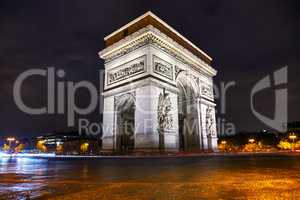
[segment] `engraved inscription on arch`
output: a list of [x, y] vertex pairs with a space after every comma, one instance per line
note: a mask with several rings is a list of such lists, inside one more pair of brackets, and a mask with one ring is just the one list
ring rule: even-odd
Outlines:
[[144, 56], [137, 58], [127, 63], [121, 65], [112, 69], [107, 72], [107, 84], [111, 84], [128, 78], [145, 72], [146, 70], [146, 57], [144, 54]]
[[173, 69], [172, 64], [169, 63], [158, 57], [153, 55], [153, 70], [154, 72], [163, 76], [171, 80], [173, 80]]

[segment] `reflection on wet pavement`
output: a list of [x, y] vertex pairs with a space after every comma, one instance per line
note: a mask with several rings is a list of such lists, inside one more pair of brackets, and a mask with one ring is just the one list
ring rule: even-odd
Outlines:
[[59, 199], [130, 199], [236, 199], [300, 199], [300, 158], [293, 156], [289, 157], [251, 156], [227, 156], [225, 157], [174, 158], [120, 159], [84, 160], [51, 160], [20, 158], [10, 159], [0, 159], [0, 199], [22, 197], [29, 195], [33, 198], [37, 197]]

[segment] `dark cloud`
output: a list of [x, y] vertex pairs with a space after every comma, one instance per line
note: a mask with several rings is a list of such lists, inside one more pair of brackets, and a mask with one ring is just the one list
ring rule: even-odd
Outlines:
[[[14, 133], [31, 133], [66, 129], [66, 116], [30, 116], [23, 113], [17, 108], [13, 101], [12, 92], [13, 83], [20, 73], [31, 68], [45, 68], [52, 66], [65, 70], [67, 75], [65, 80], [79, 81], [84, 79], [89, 80], [98, 87], [99, 83], [98, 70], [103, 68], [103, 62], [98, 57], [97, 52], [104, 48], [103, 37], [148, 10], [152, 11], [180, 32], [213, 57], [215, 67], [219, 72], [216, 78], [217, 85], [220, 81], [236, 81], [236, 86], [229, 90], [226, 118], [236, 124], [239, 130], [256, 130], [266, 127], [254, 117], [250, 109], [250, 90], [257, 81], [281, 67], [289, 65], [289, 120], [299, 120], [299, 107], [300, 97], [298, 93], [300, 81], [298, 77], [300, 62], [299, 56], [300, 48], [300, 42], [298, 38], [300, 33], [300, 16], [299, 11], [300, 5], [299, 1], [162, 1], [73, 1], [38, 1], [28, 0], [23, 2], [8, 0], [0, 2], [0, 87], [1, 91], [0, 100], [0, 130], [2, 135]], [[29, 91], [24, 94], [24, 98], [33, 105], [38, 106], [45, 102], [45, 86], [41, 79], [28, 82], [24, 87]], [[266, 98], [262, 94], [257, 97], [258, 108], [268, 116], [272, 112], [272, 98]], [[99, 120], [99, 113], [95, 112], [89, 116], [93, 122]], [[83, 105], [89, 100], [87, 95], [80, 98]]]

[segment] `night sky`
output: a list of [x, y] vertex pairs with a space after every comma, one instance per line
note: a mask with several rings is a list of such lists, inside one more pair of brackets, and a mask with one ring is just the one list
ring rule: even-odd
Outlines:
[[[299, 1], [211, 1], [143, 1], [139, 0], [135, 1], [65, 1], [59, 0], [39, 1], [25, 0], [27, 1], [0, 0], [0, 136], [15, 135], [25, 137], [55, 131], [62, 131], [71, 130], [67, 126], [66, 115], [47, 115], [35, 116], [26, 114], [19, 110], [13, 99], [13, 85], [18, 75], [28, 69], [53, 67], [65, 70], [66, 76], [62, 81], [74, 81], [89, 80], [99, 89], [99, 69], [103, 69], [104, 63], [98, 56], [98, 52], [104, 48], [104, 37], [130, 21], [150, 10], [207, 53], [213, 58], [213, 67], [218, 70], [218, 74], [215, 78], [215, 83], [219, 86], [221, 82], [235, 81], [236, 85], [228, 90], [226, 109], [226, 114], [221, 117], [235, 124], [237, 131], [255, 131], [263, 128], [270, 129], [254, 116], [250, 109], [250, 91], [256, 82], [284, 66], [288, 66], [288, 112], [289, 121], [300, 121], [300, 96], [299, 92], [300, 58], [300, 5]], [[24, 83], [22, 93], [25, 102], [33, 107], [40, 107], [46, 104], [47, 95], [45, 78], [33, 77]], [[267, 90], [257, 94], [255, 101], [255, 108], [266, 116], [273, 117], [274, 101], [274, 90]], [[89, 101], [89, 94], [85, 91], [79, 91], [76, 101], [79, 106], [86, 106]], [[95, 122], [101, 122], [102, 117], [97, 109], [91, 115], [81, 116]]]

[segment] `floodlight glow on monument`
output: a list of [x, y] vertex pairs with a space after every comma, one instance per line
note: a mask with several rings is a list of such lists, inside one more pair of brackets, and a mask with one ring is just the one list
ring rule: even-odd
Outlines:
[[217, 72], [211, 65], [212, 59], [205, 53], [167, 24], [151, 12], [147, 12], [104, 38], [107, 47], [98, 54], [105, 62], [104, 110], [103, 115], [103, 149], [110, 151], [157, 151], [162, 150], [166, 151], [195, 150], [217, 150], [217, 139], [214, 98], [213, 93], [213, 78]]

